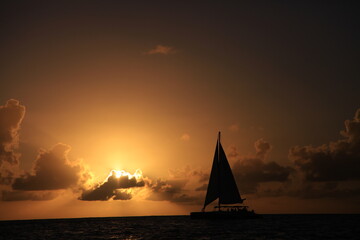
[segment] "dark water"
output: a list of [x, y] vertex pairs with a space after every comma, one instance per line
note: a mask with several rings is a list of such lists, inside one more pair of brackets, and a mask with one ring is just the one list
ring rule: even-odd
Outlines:
[[111, 239], [257, 239], [255, 240], [267, 239], [360, 239], [360, 215], [264, 215], [264, 219], [242, 220], [191, 220], [189, 216], [134, 217], [102, 218], [63, 219], [41, 220], [5, 221], [0, 221], [0, 239]]

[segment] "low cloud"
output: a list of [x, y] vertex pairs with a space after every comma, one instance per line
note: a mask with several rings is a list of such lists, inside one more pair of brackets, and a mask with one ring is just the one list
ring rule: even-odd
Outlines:
[[297, 171], [294, 179], [298, 181], [298, 184], [292, 186], [288, 189], [284, 189], [283, 195], [294, 196], [304, 198], [352, 198], [360, 195], [360, 177], [359, 173], [360, 169], [360, 109], [358, 109], [353, 119], [345, 121], [345, 130], [340, 132], [343, 138], [336, 141], [330, 142], [316, 147], [312, 146], [298, 146], [292, 147], [289, 151], [289, 159], [293, 161]]
[[57, 197], [60, 194], [56, 191], [2, 191], [1, 194], [1, 200], [4, 201], [23, 201], [27, 200], [36, 201], [44, 201], [51, 200]]
[[209, 177], [208, 173], [198, 169], [192, 170], [188, 165], [184, 168], [180, 169], [175, 169], [169, 170], [169, 175], [168, 179], [157, 179], [153, 180], [147, 179], [146, 184], [147, 188], [151, 190], [147, 200], [160, 201], [167, 201], [184, 204], [201, 204], [205, 196], [202, 190], [202, 187], [207, 184]]
[[151, 190], [151, 194], [147, 197], [147, 200], [158, 201], [167, 201], [179, 203], [191, 203], [196, 202], [197, 197], [189, 195], [184, 188], [186, 184], [186, 180], [166, 180], [158, 179], [154, 181], [148, 182], [148, 186]]
[[132, 197], [132, 193], [129, 191], [120, 190], [116, 190], [115, 193], [113, 200], [130, 200]]
[[272, 147], [268, 142], [263, 139], [258, 139], [254, 144], [254, 145], [256, 152], [256, 157], [260, 159], [265, 160], [265, 159], [270, 151], [271, 151]]
[[132, 195], [130, 191], [126, 191], [123, 189], [127, 189], [145, 186], [145, 181], [141, 178], [137, 178], [133, 176], [124, 175], [122, 176], [117, 176], [116, 172], [112, 171], [110, 175], [103, 183], [98, 185], [91, 189], [83, 191], [83, 192], [79, 200], [90, 201], [106, 201], [111, 199], [116, 200], [128, 200], [132, 198]]
[[68, 153], [71, 148], [69, 145], [58, 143], [50, 151], [41, 150], [34, 164], [32, 173], [28, 172], [17, 178], [15, 180], [11, 187], [15, 190], [31, 191], [38, 190], [55, 190], [71, 188], [75, 188], [85, 183], [91, 176], [84, 166], [78, 161], [70, 161], [68, 158]]
[[310, 146], [296, 146], [290, 149], [289, 153], [289, 157], [294, 163], [298, 170], [303, 174], [306, 181], [316, 182], [335, 181], [341, 181], [360, 180], [360, 109], [357, 109], [354, 119], [345, 121], [345, 130], [341, 132], [343, 139], [316, 147]]
[[19, 129], [25, 113], [25, 106], [20, 105], [19, 101], [13, 99], [9, 99], [4, 106], [0, 106], [0, 184], [11, 184], [14, 176], [14, 172], [18, 165], [19, 158], [20, 154], [16, 152], [19, 142]]
[[200, 186], [195, 189], [197, 191], [206, 191], [208, 186], [208, 184], [204, 184]]
[[241, 193], [257, 193], [259, 185], [262, 183], [273, 182], [286, 182], [290, 180], [290, 176], [294, 169], [290, 167], [283, 166], [273, 161], [267, 161], [267, 156], [271, 149], [271, 145], [263, 139], [260, 139], [255, 142], [254, 146], [256, 151], [255, 155], [243, 157], [238, 154], [237, 150], [234, 146], [230, 147], [229, 155], [229, 159], [235, 160], [233, 167], [233, 173], [236, 180]]
[[146, 52], [146, 54], [150, 55], [157, 54], [167, 55], [176, 53], [177, 51], [174, 47], [162, 45], [158, 45], [156, 46], [152, 49]]
[[7, 185], [11, 184], [13, 180], [14, 176], [14, 171], [15, 167], [14, 166], [7, 163], [5, 163], [1, 165], [0, 170], [0, 184]]
[[[71, 149], [69, 145], [59, 143], [49, 150], [41, 150], [34, 163], [32, 170], [20, 175], [18, 146], [19, 142], [19, 132], [25, 113], [25, 108], [16, 100], [10, 99], [0, 109], [0, 200], [5, 201], [20, 201], [29, 200], [38, 201], [55, 199], [63, 189], [82, 190], [80, 200], [89, 201], [128, 200], [141, 191], [145, 199], [155, 201], [168, 201], [183, 204], [202, 204], [204, 199], [210, 172], [201, 170], [194, 170], [189, 167], [178, 169], [169, 170], [169, 177], [165, 179], [155, 179], [134, 177], [134, 175], [118, 175], [113, 171], [105, 181], [91, 188], [85, 186], [92, 176], [90, 172], [82, 162], [70, 160], [68, 154]], [[254, 194], [259, 197], [276, 196], [286, 196], [309, 199], [314, 198], [349, 198], [360, 195], [360, 109], [358, 109], [353, 119], [345, 121], [345, 128], [341, 133], [341, 139], [318, 146], [294, 146], [289, 151], [289, 158], [293, 167], [282, 165], [269, 159], [272, 147], [267, 141], [260, 139], [254, 143], [255, 153], [251, 155], [241, 156], [235, 147], [231, 146], [226, 152], [241, 194]], [[168, 54], [177, 52], [171, 47], [159, 45], [146, 54]], [[190, 140], [190, 134], [184, 133], [180, 139], [186, 141]], [[235, 124], [228, 128], [232, 131], [237, 131], [239, 127]]]
[[186, 166], [186, 167], [178, 169], [169, 169], [168, 171], [170, 179], [187, 179], [188, 182], [192, 181], [196, 183], [200, 183], [207, 182], [209, 179], [209, 173], [199, 169], [191, 169], [191, 167], [190, 166]]
[[349, 198], [360, 197], [360, 191], [359, 182], [346, 182], [346, 184], [337, 182], [313, 182], [303, 181], [298, 184], [291, 183], [278, 186], [268, 186], [258, 191], [257, 194], [258, 197], [272, 197], [285, 196], [298, 198], [305, 199], [314, 199], [327, 198], [340, 199]]

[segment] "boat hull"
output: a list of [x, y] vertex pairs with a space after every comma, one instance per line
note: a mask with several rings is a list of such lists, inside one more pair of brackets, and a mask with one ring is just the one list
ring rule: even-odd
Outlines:
[[191, 219], [255, 219], [262, 218], [262, 216], [257, 214], [253, 212], [248, 211], [244, 212], [238, 211], [240, 212], [222, 211], [213, 211], [209, 212], [191, 212], [190, 215]]

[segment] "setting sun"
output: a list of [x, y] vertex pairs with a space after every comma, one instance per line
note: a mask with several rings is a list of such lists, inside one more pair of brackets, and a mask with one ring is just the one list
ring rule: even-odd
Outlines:
[[139, 169], [137, 169], [134, 174], [130, 174], [130, 173], [123, 170], [112, 170], [106, 179], [107, 179], [112, 176], [115, 176], [116, 178], [127, 177], [130, 179], [135, 178], [137, 180], [143, 178], [142, 173], [143, 172]]

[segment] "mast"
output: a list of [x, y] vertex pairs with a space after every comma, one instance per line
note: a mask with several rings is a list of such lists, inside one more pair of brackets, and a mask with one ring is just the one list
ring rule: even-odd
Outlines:
[[[218, 164], [220, 161], [220, 141], [221, 133], [219, 130], [218, 135], [218, 141], [217, 145], [218, 155], [217, 153], [218, 157], [217, 155]], [[220, 180], [221, 182], [220, 176], [219, 178], [218, 191], [220, 194], [220, 187], [221, 185]], [[218, 211], [220, 211], [220, 197], [219, 195], [218, 202]], [[218, 175], [219, 177], [220, 175], [220, 165], [219, 163], [218, 171]]]

